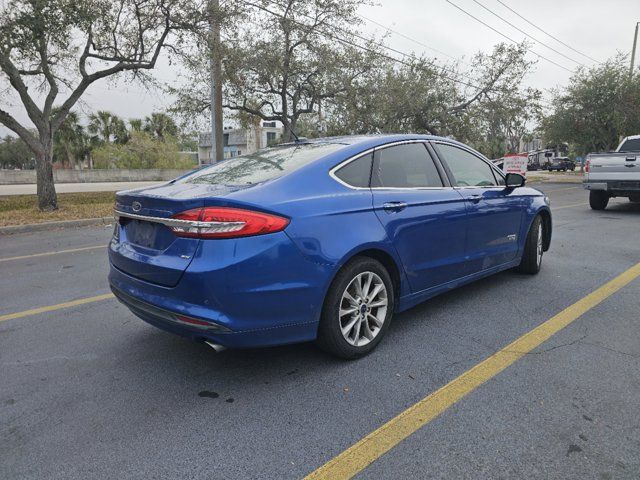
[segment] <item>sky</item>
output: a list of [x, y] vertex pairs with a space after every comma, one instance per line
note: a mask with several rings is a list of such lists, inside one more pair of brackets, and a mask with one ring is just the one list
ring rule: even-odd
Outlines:
[[[467, 60], [479, 51], [490, 52], [495, 44], [508, 40], [465, 14], [450, 3], [455, 4], [516, 41], [521, 41], [526, 38], [524, 34], [490, 13], [473, 0], [401, 0], [377, 0], [377, 5], [364, 7], [358, 12], [363, 16], [402, 34], [406, 37], [391, 33], [385, 41], [389, 46], [404, 52], [430, 55], [447, 62], [453, 59], [429, 48], [458, 59]], [[640, 0], [513, 0], [501, 1], [530, 21], [577, 50], [600, 62], [620, 52], [630, 53], [635, 25], [640, 19]], [[172, 99], [159, 90], [148, 91], [140, 85], [104, 80], [91, 86], [84, 97], [84, 104], [76, 108], [82, 113], [99, 110], [108, 110], [124, 118], [138, 118], [171, 106]], [[496, 0], [476, 0], [537, 39], [562, 53], [565, 57], [537, 43], [532, 44], [531, 49], [570, 70], [574, 70], [579, 65], [567, 57], [588, 66], [595, 65], [593, 61], [559, 43], [528, 24]], [[529, 58], [538, 60], [534, 70], [526, 79], [526, 84], [546, 92], [551, 88], [567, 85], [571, 73], [530, 53]], [[179, 74], [179, 67], [162, 60], [153, 75], [163, 81], [175, 81]], [[387, 30], [374, 23], [365, 21], [362, 26], [362, 32], [381, 35]], [[14, 107], [6, 108], [21, 121], [27, 122], [26, 113], [14, 102]], [[10, 132], [0, 125], [0, 137]], [[0, 99], [0, 107], [7, 107], [6, 99]], [[635, 62], [640, 64], [640, 51]]]

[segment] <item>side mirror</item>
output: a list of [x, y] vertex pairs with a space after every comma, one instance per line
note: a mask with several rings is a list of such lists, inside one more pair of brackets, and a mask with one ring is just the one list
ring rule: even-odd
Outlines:
[[507, 188], [513, 188], [520, 187], [524, 186], [526, 181], [525, 177], [520, 174], [516, 173], [506, 173], [505, 183]]

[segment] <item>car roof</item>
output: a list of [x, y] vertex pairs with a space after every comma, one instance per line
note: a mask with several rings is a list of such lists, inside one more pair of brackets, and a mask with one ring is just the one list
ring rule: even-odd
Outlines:
[[416, 134], [370, 134], [366, 135], [357, 135], [339, 136], [310, 139], [302, 139], [298, 142], [293, 142], [280, 145], [286, 145], [322, 143], [328, 143], [341, 144], [366, 148], [372, 148], [389, 143], [396, 142], [414, 140], [439, 141], [443, 141], [461, 146], [468, 149], [472, 148], [464, 144], [453, 139], [434, 135]]

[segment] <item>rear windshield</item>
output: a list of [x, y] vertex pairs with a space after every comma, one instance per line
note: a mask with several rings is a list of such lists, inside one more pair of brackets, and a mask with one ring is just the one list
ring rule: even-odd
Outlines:
[[640, 152], [640, 138], [636, 138], [638, 139], [633, 139], [627, 140], [620, 146], [619, 151], [622, 152]]
[[261, 183], [287, 174], [305, 165], [344, 147], [344, 144], [332, 143], [312, 143], [308, 144], [290, 145], [264, 149], [251, 154], [231, 158], [202, 169], [181, 179], [177, 183], [216, 184], [236, 186]]

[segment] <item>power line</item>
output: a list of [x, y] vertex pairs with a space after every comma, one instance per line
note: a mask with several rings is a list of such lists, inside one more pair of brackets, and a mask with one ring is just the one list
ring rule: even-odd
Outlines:
[[[340, 37], [334, 34], [324, 31], [324, 35], [341, 43], [348, 45], [389, 60], [399, 64], [413, 68], [417, 68], [415, 64], [406, 61], [370, 48]], [[241, 0], [244, 4], [264, 11], [278, 18], [285, 19], [284, 15], [274, 12], [263, 6], [252, 3], [246, 0]], [[484, 87], [469, 83], [440, 74], [444, 78], [456, 83], [477, 89], [476, 96]], [[374, 42], [378, 46], [402, 55], [404, 57], [415, 58], [415, 57], [383, 44]], [[304, 28], [309, 28], [309, 26], [301, 22], [292, 19], [288, 19], [292, 22]], [[352, 32], [348, 33], [366, 41], [367, 39]], [[551, 108], [551, 104], [543, 99], [539, 99], [541, 103], [545, 103]], [[275, 1], [270, 1], [271, 4], [282, 6]], [[420, 68], [420, 69], [431, 73], [431, 70]], [[344, 30], [336, 29], [345, 33]], [[314, 18], [308, 15], [305, 15], [310, 18]]]
[[577, 53], [597, 63], [601, 63], [601, 62], [583, 53], [564, 42], [548, 32], [544, 30], [517, 12], [502, 1], [500, 0], [496, 0], [503, 6], [523, 20], [546, 35], [568, 48]]
[[[382, 28], [390, 32], [413, 42], [437, 53], [444, 56], [452, 59], [456, 61], [463, 61], [459, 59], [442, 51], [428, 45], [422, 42], [403, 33], [393, 29], [387, 26], [360, 14], [356, 14], [361, 18]], [[468, 65], [465, 61], [464, 63]]]
[[[373, 42], [376, 46], [400, 55], [404, 58], [415, 58], [414, 56], [384, 44], [384, 43]], [[334, 28], [344, 34], [351, 35], [368, 43], [370, 39], [369, 39], [355, 32], [351, 31], [348, 32], [343, 29], [335, 27]], [[474, 80], [468, 76], [447, 68], [444, 66], [440, 65], [436, 68], [440, 68], [443, 72], [447, 72], [455, 75], [459, 75], [470, 80]], [[477, 88], [482, 88], [475, 85], [471, 85], [460, 81], [459, 80], [450, 78], [443, 75], [444, 77], [449, 79], [449, 80]], [[285, 9], [286, 6], [281, 4], [274, 0], [268, 0], [272, 5], [276, 5]], [[368, 20], [389, 30], [409, 38], [409, 37], [394, 31], [376, 22]], [[315, 20], [310, 14], [301, 14], [310, 19]], [[439, 52], [455, 60], [458, 60], [456, 58], [443, 52]], [[363, 15], [355, 14], [358, 16], [368, 21]], [[342, 40], [334, 35], [332, 38], [341, 41]], [[333, 34], [325, 32], [325, 35], [330, 36]], [[360, 48], [364, 48], [359, 45], [351, 45]], [[371, 53], [375, 53], [372, 49], [367, 49]], [[395, 61], [398, 61], [392, 57], [387, 57]], [[436, 51], [438, 51], [430, 47], [426, 47]], [[277, 15], [275, 12], [268, 12]], [[251, 4], [245, 1], [245, 4]], [[305, 25], [297, 22], [300, 25]]]
[[[520, 43], [483, 21], [473, 15], [456, 4], [449, 0], [445, 0], [450, 4], [468, 16], [472, 18], [503, 37], [515, 44], [519, 44]], [[571, 73], [575, 73], [574, 71], [552, 60], [537, 53], [530, 49], [526, 49], [528, 51], [542, 59], [543, 59]]]
[[537, 39], [526, 32], [506, 19], [499, 15], [489, 8], [477, 0], [472, 0], [481, 7], [509, 25], [525, 35], [526, 36], [536, 42], [551, 50], [565, 58], [579, 65], [584, 66], [581, 62], [575, 60], [552, 47]]
[[[372, 49], [336, 35], [332, 33], [326, 31], [321, 32], [326, 36], [346, 45], [352, 46], [356, 48], [406, 66], [416, 68], [415, 64], [408, 62]], [[414, 56], [401, 51], [381, 43], [373, 42], [378, 46], [406, 58], [414, 59]], [[284, 15], [274, 12], [263, 6], [244, 0], [243, 1], [245, 4], [264, 11], [274, 16], [285, 19]], [[481, 90], [483, 87], [454, 78], [448, 76], [441, 73], [442, 77], [456, 83]], [[370, 40], [354, 32], [346, 32], [343, 30], [335, 29], [348, 34], [365, 41]], [[449, 70], [442, 66], [438, 66], [442, 71], [460, 75], [461, 73]], [[310, 26], [289, 18], [289, 20], [302, 27], [308, 28]], [[283, 7], [278, 2], [270, 1], [269, 3]], [[314, 19], [310, 15], [302, 15]], [[422, 70], [428, 71], [423, 68]]]

